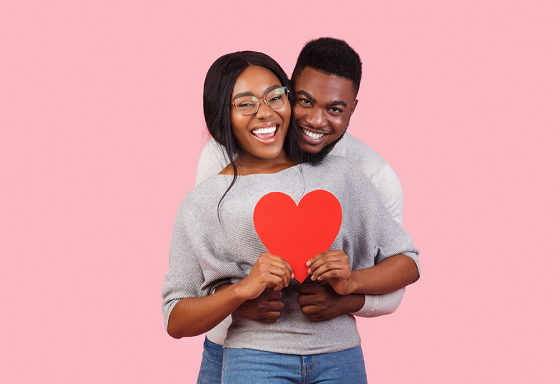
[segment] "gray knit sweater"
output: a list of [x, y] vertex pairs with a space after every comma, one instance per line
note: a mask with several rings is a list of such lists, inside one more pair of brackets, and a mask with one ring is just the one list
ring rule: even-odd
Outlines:
[[[320, 189], [328, 191], [337, 197], [342, 207], [343, 217], [340, 230], [330, 250], [343, 249], [349, 257], [352, 270], [370, 267], [393, 255], [404, 254], [412, 258], [418, 266], [418, 252], [409, 236], [392, 218], [381, 203], [373, 186], [361, 171], [345, 158], [330, 156], [319, 166], [304, 164], [273, 174], [258, 174], [239, 177], [220, 205], [220, 221], [217, 210], [218, 202], [231, 182], [233, 176], [221, 175], [213, 176], [191, 191], [182, 202], [175, 220], [170, 251], [169, 271], [166, 275], [162, 292], [164, 321], [167, 329], [169, 316], [175, 304], [183, 298], [204, 296], [212, 293], [214, 288], [225, 281], [235, 283], [246, 277], [261, 253], [268, 252], [257, 235], [253, 223], [253, 210], [260, 198], [269, 192], [282, 192], [289, 195], [297, 204], [306, 193]], [[347, 314], [327, 321], [311, 322], [304, 317], [297, 302], [296, 279], [283, 289], [284, 311], [275, 324], [264, 324], [245, 319], [234, 313], [225, 343], [228, 348], [247, 348], [279, 353], [305, 355], [340, 351], [361, 345], [353, 315]], [[310, 237], [319, 228], [309, 228]]]

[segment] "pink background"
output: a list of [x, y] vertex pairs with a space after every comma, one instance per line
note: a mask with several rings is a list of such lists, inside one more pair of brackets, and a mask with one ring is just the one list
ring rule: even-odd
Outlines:
[[334, 1], [234, 2], [60, 1], [5, 1], [0, 7], [0, 262], [0, 383], [116, 383], [195, 382], [202, 350], [202, 337], [176, 341], [165, 334], [160, 307], [160, 296], [174, 217], [182, 198], [193, 187], [196, 162], [206, 139], [202, 110], [202, 84], [208, 66], [223, 53], [245, 49], [263, 51], [276, 58], [290, 74], [298, 53], [307, 40], [325, 35], [343, 38], [359, 52], [365, 67], [359, 102], [349, 130], [385, 157], [399, 174], [405, 193], [405, 226], [421, 250], [422, 279], [408, 289], [400, 310], [388, 317], [359, 320], [370, 382], [387, 383], [559, 382], [559, 301], [556, 281], [560, 265], [558, 252], [560, 104], [560, 8], [557, 1], [444, 1], [344, 2]]

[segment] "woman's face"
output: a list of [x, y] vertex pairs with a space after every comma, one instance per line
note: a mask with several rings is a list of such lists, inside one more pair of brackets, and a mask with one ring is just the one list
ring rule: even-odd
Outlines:
[[283, 146], [290, 120], [291, 108], [289, 101], [279, 108], [271, 109], [262, 99], [274, 89], [282, 87], [280, 80], [269, 70], [260, 66], [249, 66], [239, 76], [234, 86], [230, 103], [234, 103], [242, 109], [244, 105], [242, 100], [250, 100], [254, 103], [257, 98], [259, 104], [257, 113], [249, 115], [244, 115], [232, 104], [230, 113], [233, 132], [241, 148], [237, 159], [247, 162], [285, 161], [286, 156]]

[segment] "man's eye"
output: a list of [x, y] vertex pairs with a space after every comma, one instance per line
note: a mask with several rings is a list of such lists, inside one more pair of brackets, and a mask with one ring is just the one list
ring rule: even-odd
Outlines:
[[336, 107], [332, 107], [331, 109], [330, 107], [330, 111], [334, 113], [341, 113], [345, 112], [341, 109]]
[[298, 101], [302, 104], [307, 105], [311, 105], [311, 102], [309, 100], [305, 99], [299, 99]]

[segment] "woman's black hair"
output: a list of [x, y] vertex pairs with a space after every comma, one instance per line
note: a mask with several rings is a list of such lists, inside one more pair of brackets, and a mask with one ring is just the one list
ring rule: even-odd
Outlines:
[[[285, 72], [275, 60], [263, 53], [251, 51], [241, 51], [223, 55], [214, 62], [208, 71], [204, 82], [203, 105], [205, 121], [210, 134], [223, 148], [233, 169], [234, 178], [220, 200], [217, 208], [235, 183], [238, 175], [238, 168], [234, 162], [239, 150], [239, 144], [233, 133], [230, 114], [232, 92], [238, 77], [245, 69], [252, 65], [261, 66], [271, 71], [280, 81], [281, 85], [288, 88], [288, 99], [293, 110], [295, 99], [293, 87]], [[303, 161], [303, 152], [299, 147], [298, 135], [293, 114], [291, 114], [289, 125], [284, 144], [284, 148], [289, 158], [298, 164]]]

